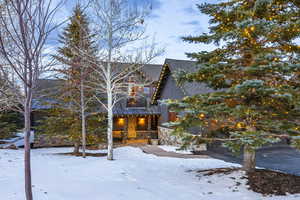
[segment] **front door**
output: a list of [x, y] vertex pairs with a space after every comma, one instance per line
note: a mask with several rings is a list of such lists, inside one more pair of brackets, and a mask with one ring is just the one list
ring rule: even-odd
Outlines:
[[137, 137], [136, 128], [136, 118], [134, 117], [128, 117], [128, 138], [135, 138]]

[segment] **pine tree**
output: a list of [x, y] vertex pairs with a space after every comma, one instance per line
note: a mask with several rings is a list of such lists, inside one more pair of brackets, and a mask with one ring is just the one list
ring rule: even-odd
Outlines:
[[22, 125], [23, 120], [22, 116], [19, 113], [11, 111], [5, 111], [0, 112], [0, 139], [7, 139], [14, 136], [17, 131], [22, 128], [23, 123]]
[[[299, 59], [300, 47], [295, 41], [300, 35], [300, 1], [272, 0], [231, 0], [223, 3], [197, 5], [200, 11], [210, 17], [209, 33], [205, 33], [198, 36], [183, 37], [183, 41], [199, 44], [215, 44], [217, 48], [209, 52], [188, 53], [187, 56], [198, 61], [199, 67], [194, 73], [178, 72], [176, 76], [178, 83], [193, 82], [206, 83], [209, 87], [214, 88], [216, 92], [186, 97], [180, 101], [169, 100], [168, 103], [174, 111], [186, 113], [177, 122], [172, 124], [175, 128], [175, 132], [183, 135], [186, 144], [213, 141], [218, 140], [235, 152], [240, 151], [243, 146], [244, 154], [244, 168], [247, 172], [255, 169], [255, 150], [265, 144], [277, 142], [281, 138], [293, 139], [293, 145], [300, 147], [299, 136], [300, 125], [299, 116], [299, 80], [300, 64]], [[200, 137], [182, 133], [188, 131], [191, 126], [200, 126], [204, 129]]]
[[[66, 68], [58, 71], [64, 75], [65, 84], [61, 91], [62, 95], [63, 108], [67, 104], [71, 115], [77, 112], [81, 121], [82, 143], [83, 157], [85, 157], [86, 135], [86, 114], [89, 107], [89, 103], [92, 96], [92, 91], [89, 90], [88, 83], [90, 74], [93, 70], [91, 64], [90, 58], [96, 58], [96, 47], [93, 40], [95, 35], [91, 34], [89, 27], [89, 21], [87, 16], [79, 5], [77, 5], [74, 10], [70, 22], [64, 30], [64, 31], [60, 37], [60, 43], [64, 45], [60, 49], [59, 47], [58, 53], [55, 57], [57, 60], [65, 64]], [[88, 59], [87, 57], [81, 55], [89, 55]]]
[[[81, 120], [79, 115], [70, 109], [64, 109], [59, 106], [55, 106], [48, 110], [44, 110], [43, 115], [45, 118], [39, 121], [39, 126], [37, 126], [38, 131], [37, 132], [41, 134], [46, 135], [50, 138], [54, 137], [55, 138], [59, 138], [66, 139], [66, 141], [74, 143], [74, 149], [73, 153], [79, 154], [79, 146], [81, 139]], [[100, 114], [95, 115], [90, 115], [86, 118], [87, 130], [88, 133], [86, 139], [88, 144], [95, 144], [105, 142], [105, 136], [106, 125], [105, 116]]]

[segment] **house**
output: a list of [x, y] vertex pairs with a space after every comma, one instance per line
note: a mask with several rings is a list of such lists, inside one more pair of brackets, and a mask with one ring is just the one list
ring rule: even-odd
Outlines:
[[[118, 102], [116, 104], [113, 109], [114, 120], [113, 121], [113, 135], [115, 140], [120, 140], [128, 142], [148, 142], [148, 140], [152, 138], [154, 139], [158, 138], [157, 130], [160, 114], [160, 109], [158, 105], [151, 105], [151, 98], [158, 82], [161, 69], [161, 65], [156, 65], [146, 64], [128, 77], [128, 88], [123, 92], [128, 92], [125, 98]], [[64, 80], [50, 79], [39, 79], [33, 100], [33, 109], [32, 120], [34, 126], [43, 116], [42, 110], [50, 109], [52, 104], [56, 102], [55, 96], [59, 96], [61, 86], [64, 84]], [[100, 106], [93, 109], [97, 114], [101, 113], [105, 114], [106, 110]], [[116, 63], [121, 70], [126, 69], [126, 64], [122, 63]]]
[[184, 83], [183, 85], [179, 86], [176, 81], [175, 77], [178, 72], [182, 71], [191, 72], [195, 72], [198, 68], [197, 62], [193, 61], [181, 60], [170, 59], [166, 59], [161, 71], [159, 81], [156, 87], [153, 95], [151, 99], [151, 105], [159, 105], [161, 112], [160, 124], [167, 122], [176, 120], [176, 113], [170, 112], [167, 106], [160, 104], [159, 100], [172, 99], [181, 99], [186, 96], [190, 96], [198, 94], [203, 94], [213, 92], [214, 90], [208, 87], [203, 83], [194, 83], [196, 82], [188, 83]]
[[161, 65], [145, 65], [145, 66], [129, 77], [128, 93], [127, 98], [121, 101], [116, 104], [113, 110], [114, 119], [113, 124], [113, 135], [115, 140], [122, 140], [128, 143], [132, 142], [136, 143], [137, 142], [147, 143], [149, 139], [158, 139], [158, 126], [160, 115], [160, 109], [159, 105], [151, 105], [151, 97], [152, 97], [157, 84], [159, 80], [159, 76], [161, 69]]
[[[177, 113], [170, 112], [166, 105], [161, 104], [159, 100], [170, 99], [180, 99], [187, 96], [203, 93], [208, 93], [213, 91], [204, 84], [194, 83], [186, 83], [180, 87], [175, 80], [175, 76], [177, 72], [184, 71], [192, 72], [197, 70], [197, 63], [193, 61], [166, 59], [163, 65], [146, 65], [128, 77], [128, 92], [127, 96], [116, 104], [113, 110], [114, 119], [113, 122], [113, 135], [115, 140], [125, 141], [128, 143], [135, 142], [140, 142], [144, 143], [149, 141], [149, 139], [158, 139], [163, 140], [158, 133], [165, 128], [163, 124], [170, 121], [175, 121], [177, 117]], [[58, 80], [41, 79], [37, 89], [40, 93], [52, 91], [57, 91], [57, 87], [63, 83]], [[42, 106], [41, 102], [44, 101], [50, 102], [54, 100], [43, 96], [42, 100], [34, 99], [34, 110], [44, 109], [48, 109], [49, 107]], [[104, 112], [106, 111], [102, 108], [100, 112]], [[167, 135], [170, 135], [170, 129]], [[122, 64], [119, 65], [122, 69]]]

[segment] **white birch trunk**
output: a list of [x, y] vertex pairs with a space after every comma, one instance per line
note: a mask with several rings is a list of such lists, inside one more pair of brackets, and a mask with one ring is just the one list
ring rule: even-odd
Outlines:
[[113, 12], [112, 14], [113, 8], [112, 10], [113, 5], [113, 1], [111, 0], [110, 0], [110, 4], [111, 8], [110, 9], [108, 31], [108, 54], [107, 73], [106, 75], [107, 79], [107, 110], [108, 114], [107, 115], [108, 119], [107, 136], [108, 151], [107, 158], [109, 160], [113, 160], [113, 95], [111, 78], [112, 64], [111, 66], [112, 58], [113, 44], [112, 46], [113, 38], [113, 26], [112, 22], [113, 18]]
[[[113, 160], [113, 101], [112, 96], [111, 83], [109, 79], [107, 82], [107, 118], [108, 122], [107, 133], [107, 138], [108, 150], [107, 159], [109, 160]], [[111, 64], [109, 62], [108, 67], [109, 75], [110, 73]]]
[[109, 160], [113, 160], [113, 114], [112, 109], [109, 109], [108, 112], [108, 123], [107, 134], [108, 152], [107, 159]]
[[84, 159], [86, 156], [86, 124], [85, 107], [84, 90], [83, 80], [81, 80], [80, 87], [80, 91], [81, 107], [81, 113], [82, 129], [82, 155]]

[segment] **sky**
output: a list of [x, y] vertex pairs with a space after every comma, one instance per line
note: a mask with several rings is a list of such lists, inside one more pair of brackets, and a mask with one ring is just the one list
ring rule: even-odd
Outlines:
[[163, 62], [165, 58], [182, 59], [188, 59], [184, 53], [191, 52], [196, 52], [204, 50], [210, 50], [214, 48], [212, 45], [194, 44], [187, 43], [182, 41], [181, 37], [191, 35], [199, 35], [204, 32], [208, 32], [208, 17], [204, 15], [198, 10], [196, 5], [205, 2], [205, 0], [160, 0], [159, 3], [160, 6], [156, 9], [154, 9], [153, 14], [155, 17], [149, 19], [147, 32], [151, 35], [155, 35], [157, 42], [162, 45], [165, 49], [165, 54], [156, 60], [159, 63]]
[[[191, 35], [197, 35], [208, 31], [208, 17], [200, 13], [196, 5], [207, 2], [213, 3], [219, 0], [129, 0], [130, 2], [139, 5], [152, 4], [152, 12], [149, 18], [144, 22], [147, 24], [146, 35], [150, 37], [155, 37], [155, 41], [159, 44], [158, 47], [166, 49], [163, 55], [155, 59], [153, 62], [158, 64], [162, 64], [166, 58], [181, 59], [188, 59], [185, 54], [188, 52], [196, 52], [204, 50], [210, 50], [214, 48], [214, 45], [194, 44], [190, 44], [182, 41], [180, 37]], [[60, 20], [71, 15], [72, 9], [78, 0], [68, 0], [65, 6], [61, 8], [56, 18]], [[53, 40], [58, 40], [54, 36]], [[84, 0], [79, 1], [83, 3]]]

